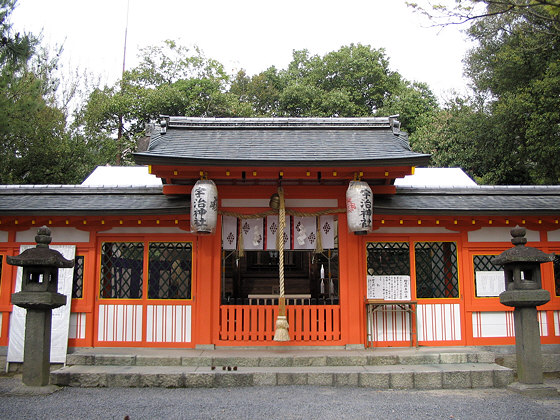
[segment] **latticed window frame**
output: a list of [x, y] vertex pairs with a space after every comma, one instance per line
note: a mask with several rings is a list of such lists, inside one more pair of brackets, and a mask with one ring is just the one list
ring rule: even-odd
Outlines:
[[[133, 300], [138, 301], [144, 298], [144, 283], [145, 271], [144, 269], [146, 257], [146, 241], [135, 241], [113, 240], [104, 240], [100, 247], [100, 257], [101, 265], [99, 275], [99, 279], [98, 283], [99, 287], [98, 295], [100, 299], [105, 300], [115, 299], [118, 300]], [[142, 268], [141, 283], [139, 288], [140, 292], [138, 297], [113, 297], [115, 296], [108, 297], [102, 296], [102, 291], [103, 283], [102, 285], [103, 275], [103, 246], [108, 243], [125, 244], [141, 244], [143, 247], [142, 258], [142, 262], [141, 266]]]
[[560, 255], [555, 255], [555, 257], [553, 263], [553, 274], [554, 278], [555, 296], [560, 297]]
[[[419, 240], [417, 241], [413, 241], [414, 271], [417, 298], [420, 299], [437, 299], [435, 300], [448, 299], [457, 300], [461, 298], [460, 258], [459, 257], [460, 253], [457, 241], [445, 240], [431, 240], [423, 241]], [[449, 297], [448, 296], [440, 297], [435, 296], [429, 297], [418, 296], [419, 281], [418, 268], [418, 257], [416, 248], [418, 244], [443, 244], [446, 243], [455, 244], [455, 266], [457, 286], [457, 296], [453, 296]]]
[[75, 260], [75, 264], [73, 270], [72, 299], [84, 299], [84, 294], [83, 292], [84, 288], [84, 280], [85, 260], [85, 256], [81, 255], [76, 255]]
[[[408, 241], [368, 241], [366, 244], [366, 271], [368, 275], [411, 275], [411, 243]], [[369, 256], [368, 245], [370, 244], [397, 244], [406, 245], [408, 253], [407, 265], [408, 270], [403, 270], [407, 272], [391, 273], [382, 273], [370, 272], [368, 265]]]
[[[499, 254], [476, 253], [477, 254], [472, 254], [471, 258], [472, 264], [473, 282], [474, 294], [475, 298], [480, 299], [495, 299], [498, 297], [492, 296], [477, 296], [476, 276], [477, 267], [475, 261], [475, 257], [483, 257], [494, 258]], [[482, 271], [500, 271], [504, 269], [495, 265], [493, 268], [500, 268], [497, 270], [479, 270]]]
[[[163, 240], [161, 241], [150, 241], [145, 244], [145, 256], [148, 260], [148, 264], [147, 284], [148, 290], [146, 294], [146, 298], [151, 301], [160, 300], [169, 302], [182, 301], [187, 301], [192, 300], [193, 280], [193, 273], [194, 245], [192, 241], [167, 241]], [[150, 246], [154, 244], [190, 244], [190, 253], [191, 251], [190, 260], [190, 284], [188, 287], [189, 293], [189, 297], [184, 298], [184, 297], [173, 298], [169, 297], [150, 297], [150, 283], [151, 277], [150, 262], [151, 264], [150, 255]]]

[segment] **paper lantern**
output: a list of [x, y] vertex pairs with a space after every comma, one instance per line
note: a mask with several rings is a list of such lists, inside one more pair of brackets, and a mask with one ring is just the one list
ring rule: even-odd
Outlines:
[[191, 230], [196, 233], [205, 234], [212, 234], [216, 228], [218, 208], [218, 194], [216, 186], [214, 182], [210, 180], [198, 180], [194, 186], [191, 193], [191, 205], [190, 209], [191, 225]]
[[372, 190], [366, 182], [360, 181], [350, 181], [346, 194], [347, 218], [349, 231], [358, 234], [366, 234], [372, 230], [373, 208], [373, 197]]

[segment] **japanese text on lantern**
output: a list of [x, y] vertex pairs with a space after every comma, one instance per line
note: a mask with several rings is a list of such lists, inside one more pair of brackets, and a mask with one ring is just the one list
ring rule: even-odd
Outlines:
[[203, 186], [195, 187], [192, 194], [194, 198], [192, 202], [193, 210], [193, 224], [196, 226], [205, 226], [207, 223], [206, 216], [208, 212], [208, 208], [214, 211], [217, 211], [217, 197], [213, 197], [213, 198], [208, 204], [208, 190]]
[[194, 199], [192, 203], [193, 209], [193, 222], [195, 226], [202, 226], [206, 224], [206, 220], [205, 216], [208, 212], [207, 207], [207, 199], [205, 189], [200, 187], [194, 189], [193, 193]]
[[362, 198], [360, 204], [361, 227], [365, 228], [370, 228], [372, 223], [372, 191], [364, 189], [360, 191]]

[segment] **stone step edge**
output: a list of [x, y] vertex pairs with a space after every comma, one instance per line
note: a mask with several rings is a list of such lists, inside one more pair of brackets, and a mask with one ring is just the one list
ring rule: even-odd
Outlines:
[[328, 371], [320, 368], [253, 368], [230, 371], [212, 370], [206, 367], [169, 367], [163, 372], [159, 367], [137, 366], [124, 367], [80, 366], [67, 367], [51, 373], [51, 384], [61, 386], [88, 387], [154, 387], [177, 388], [201, 388], [254, 386], [301, 385], [332, 386], [355, 386], [379, 389], [459, 389], [482, 388], [503, 388], [514, 381], [513, 370], [493, 364], [451, 365], [444, 366], [403, 366], [401, 370], [394, 368], [385, 370], [381, 367], [343, 367], [338, 369], [332, 368]]
[[220, 356], [216, 357], [208, 356], [168, 356], [134, 355], [88, 354], [67, 354], [66, 364], [70, 366], [75, 365], [152, 366], [241, 366], [248, 367], [253, 366], [257, 367], [288, 366], [321, 366], [406, 365], [431, 364], [482, 363], [495, 363], [495, 354], [491, 352], [474, 352], [472, 353], [443, 353], [408, 355], [392, 355], [308, 356], [266, 356], [262, 357], [240, 356]]

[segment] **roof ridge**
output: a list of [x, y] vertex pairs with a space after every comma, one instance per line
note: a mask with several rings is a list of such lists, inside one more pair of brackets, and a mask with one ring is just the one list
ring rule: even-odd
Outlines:
[[257, 127], [261, 128], [266, 127], [312, 127], [316, 128], [337, 126], [335, 127], [386, 127], [390, 126], [390, 119], [387, 117], [370, 117], [358, 118], [344, 117], [340, 118], [336, 117], [325, 118], [315, 117], [307, 117], [303, 118], [291, 117], [270, 117], [260, 118], [256, 117], [248, 118], [219, 118], [197, 117], [180, 117], [175, 116], [164, 118], [169, 118], [168, 126], [173, 127], [189, 126], [194, 127], [200, 126], [207, 127]]

